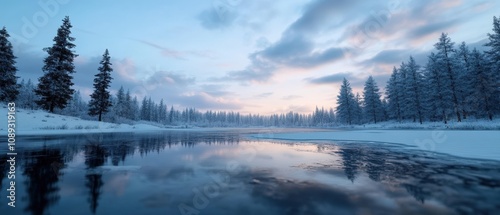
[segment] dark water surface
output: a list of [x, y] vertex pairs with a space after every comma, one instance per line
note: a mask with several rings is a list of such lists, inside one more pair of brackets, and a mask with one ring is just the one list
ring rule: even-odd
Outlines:
[[236, 215], [253, 214], [309, 214], [500, 214], [500, 162], [466, 159], [416, 150], [401, 146], [376, 143], [340, 142], [291, 143], [249, 139], [240, 131], [220, 132], [200, 132], [176, 131], [172, 132], [137, 134], [123, 133], [63, 136], [53, 137], [27, 137], [18, 139], [16, 183], [16, 208], [7, 207], [7, 190], [9, 181], [7, 175], [6, 151], [0, 151], [0, 173], [1, 185], [0, 214], [10, 215], [23, 214], [65, 214], [226, 214]]

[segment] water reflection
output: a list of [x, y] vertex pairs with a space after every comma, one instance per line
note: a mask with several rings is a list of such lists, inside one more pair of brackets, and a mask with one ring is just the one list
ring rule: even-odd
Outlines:
[[[58, 138], [27, 138], [25, 147], [18, 157], [22, 173], [19, 178], [25, 183], [17, 189], [25, 189], [19, 202], [25, 211], [7, 208], [2, 202], [1, 210], [9, 210], [9, 214], [65, 214], [67, 210], [78, 208], [73, 214], [181, 214], [178, 206], [183, 205], [193, 212], [204, 214], [360, 214], [487, 214], [500, 210], [500, 204], [495, 200], [500, 198], [500, 162], [471, 160], [413, 150], [404, 147], [380, 144], [375, 145], [355, 143], [317, 144], [296, 144], [249, 141], [236, 132], [217, 133], [201, 132], [167, 132], [143, 134], [98, 134], [90, 136], [69, 136]], [[206, 203], [203, 208], [193, 203], [199, 194], [193, 190], [199, 190]], [[207, 185], [217, 190], [217, 195], [203, 193]], [[7, 169], [6, 159], [0, 159], [0, 169]], [[236, 170], [228, 171], [228, 165], [236, 162]], [[0, 179], [5, 179], [5, 171], [1, 171]], [[2, 190], [6, 185], [7, 180], [3, 180]]]
[[57, 164], [64, 164], [63, 155], [59, 149], [50, 149], [45, 147], [40, 150], [34, 151], [29, 151], [24, 153], [24, 169], [23, 174], [26, 180], [25, 183], [27, 186], [28, 200], [27, 198], [28, 203], [25, 210], [30, 212], [34, 215], [41, 215], [46, 214], [47, 209], [58, 202], [60, 198], [59, 191], [60, 189], [58, 185], [59, 179], [63, 175], [61, 170], [65, 167]]

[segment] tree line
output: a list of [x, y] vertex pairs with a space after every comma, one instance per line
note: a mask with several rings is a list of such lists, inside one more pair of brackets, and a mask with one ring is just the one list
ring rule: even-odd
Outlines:
[[336, 111], [339, 122], [347, 124], [375, 123], [388, 120], [417, 122], [421, 124], [425, 121], [441, 121], [446, 124], [453, 119], [459, 122], [470, 117], [493, 120], [494, 116], [500, 115], [500, 19], [494, 16], [493, 33], [488, 34], [489, 41], [484, 45], [490, 48], [486, 51], [482, 52], [475, 48], [471, 50], [464, 41], [457, 46], [446, 33], [442, 33], [438, 42], [434, 44], [435, 49], [429, 55], [425, 66], [418, 65], [412, 56], [400, 65], [394, 68], [385, 89], [385, 97], [383, 97], [374, 79], [370, 76], [364, 85], [363, 96], [355, 96], [348, 80], [344, 79], [337, 100], [338, 105]]

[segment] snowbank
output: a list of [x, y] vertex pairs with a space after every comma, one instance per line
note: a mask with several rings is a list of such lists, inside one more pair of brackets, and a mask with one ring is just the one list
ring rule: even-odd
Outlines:
[[[75, 117], [53, 114], [40, 110], [27, 110], [16, 108], [16, 135], [31, 135], [54, 134], [79, 134], [83, 133], [110, 132], [124, 132], [145, 131], [160, 130], [161, 128], [152, 125], [142, 124], [129, 125], [127, 124], [118, 124], [86, 120]], [[3, 136], [7, 134], [7, 109], [5, 105], [1, 105], [0, 110], [0, 134]]]
[[462, 157], [482, 159], [500, 160], [500, 131], [483, 131], [467, 130], [463, 131], [451, 130], [341, 130], [337, 131], [313, 132], [278, 133], [268, 134], [264, 136], [260, 135], [251, 135], [255, 138], [277, 139], [281, 140], [302, 141], [328, 140], [333, 141], [357, 141], [378, 142], [402, 144], [428, 151], [449, 154]]

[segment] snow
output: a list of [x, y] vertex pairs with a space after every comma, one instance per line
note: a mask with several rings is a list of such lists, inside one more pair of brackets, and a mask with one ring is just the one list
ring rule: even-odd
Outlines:
[[[160, 130], [161, 128], [155, 126], [144, 124], [136, 124], [132, 125], [126, 124], [119, 124], [85, 120], [75, 117], [53, 114], [40, 110], [28, 110], [16, 108], [16, 135], [20, 136], [27, 135], [37, 135], [68, 134], [96, 133], [99, 132], [105, 133], [112, 132], [122, 132], [149, 131]], [[3, 119], [3, 123], [0, 123], [0, 134], [5, 137], [7, 133], [7, 113], [8, 111], [5, 105], [0, 106], [0, 115]]]
[[[500, 124], [497, 120], [492, 122], [482, 121], [459, 124], [452, 123], [448, 125], [429, 123], [422, 125], [413, 123], [409, 124], [385, 123], [374, 125], [357, 126], [353, 129], [332, 130], [328, 129], [321, 130], [315, 129], [295, 129], [269, 128], [263, 130], [271, 132], [255, 134], [250, 137], [259, 138], [274, 139], [296, 141], [359, 141], [393, 143], [407, 145], [422, 150], [449, 154], [462, 157], [495, 160], [500, 160]], [[133, 125], [102, 122], [85, 120], [75, 117], [53, 114], [40, 110], [34, 110], [16, 109], [16, 135], [20, 136], [27, 135], [48, 135], [94, 133], [129, 132], [159, 131], [168, 129], [142, 123], [137, 123]], [[0, 108], [0, 116], [4, 119], [0, 126], [0, 136], [7, 136], [7, 107], [3, 104]], [[190, 128], [189, 131], [213, 131], [237, 129], [249, 129], [247, 128]], [[443, 129], [497, 129], [495, 130], [429, 130], [434, 128]], [[390, 130], [385, 128], [405, 128], [408, 130]], [[427, 130], [416, 130], [418, 129], [429, 129]]]
[[402, 144], [422, 150], [453, 155], [456, 156], [469, 158], [495, 160], [500, 160], [500, 131], [494, 130], [485, 130], [481, 131], [473, 130], [382, 130], [343, 130], [331, 131], [320, 132], [305, 132], [283, 133], [276, 133], [268, 134], [263, 137], [262, 135], [251, 135], [255, 138], [260, 138], [286, 140], [293, 141], [316, 141], [320, 140], [339, 141], [363, 141], [372, 142], [369, 144], [378, 144], [375, 142], [380, 142]]

